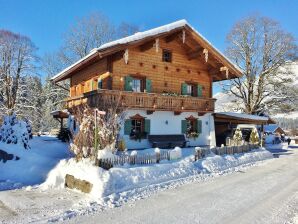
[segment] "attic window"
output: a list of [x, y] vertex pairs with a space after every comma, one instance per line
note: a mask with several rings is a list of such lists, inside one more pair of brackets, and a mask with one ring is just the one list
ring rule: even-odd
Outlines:
[[163, 53], [162, 57], [162, 61], [165, 62], [172, 62], [172, 52], [169, 50], [164, 49], [162, 53]]

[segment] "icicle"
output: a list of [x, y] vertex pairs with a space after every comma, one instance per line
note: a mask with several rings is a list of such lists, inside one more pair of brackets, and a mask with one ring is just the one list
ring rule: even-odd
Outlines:
[[156, 51], [158, 54], [159, 48], [159, 39], [157, 37], [155, 40], [155, 45]]
[[185, 34], [185, 30], [183, 30], [182, 33], [182, 39], [183, 45], [185, 42], [185, 38], [186, 38]]
[[225, 71], [227, 80], [229, 76], [229, 71], [227, 67], [225, 66], [223, 67], [222, 68], [221, 66], [220, 71]]
[[204, 48], [203, 53], [205, 56], [205, 62], [209, 61], [208, 60], [208, 51], [209, 50], [205, 49]]
[[127, 63], [128, 65], [128, 60], [129, 56], [128, 49], [126, 49], [124, 54], [123, 57], [126, 65]]

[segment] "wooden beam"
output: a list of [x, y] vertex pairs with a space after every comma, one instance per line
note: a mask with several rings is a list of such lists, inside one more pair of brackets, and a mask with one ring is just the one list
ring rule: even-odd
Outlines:
[[198, 57], [202, 54], [202, 50], [204, 50], [202, 48], [198, 48], [194, 50], [189, 52], [190, 53], [187, 53], [188, 60], [190, 60], [194, 59]]
[[185, 28], [188, 32], [194, 39], [198, 43], [203, 47], [207, 49], [208, 49], [209, 53], [211, 53], [219, 62], [228, 67], [231, 72], [237, 75], [239, 75], [241, 74], [240, 71], [237, 70], [232, 63], [228, 60], [209, 43], [202, 38], [197, 35], [189, 26], [186, 26]]
[[148, 50], [152, 48], [155, 42], [156, 41], [150, 41], [148, 42], [143, 44], [139, 46], [140, 51], [143, 52]]
[[166, 43], [169, 43], [173, 41], [178, 37], [179, 33], [180, 32], [175, 32], [177, 33], [174, 33], [166, 37], [165, 40]]

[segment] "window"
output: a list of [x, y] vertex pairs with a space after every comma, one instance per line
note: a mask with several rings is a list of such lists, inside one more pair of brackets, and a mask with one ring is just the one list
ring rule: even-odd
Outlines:
[[139, 78], [133, 77], [132, 80], [131, 85], [133, 93], [134, 92], [144, 92], [144, 88], [145, 84], [144, 85], [144, 80], [143, 78]]
[[142, 134], [144, 131], [144, 119], [132, 119], [131, 121], [132, 123], [130, 136], [132, 137]]
[[197, 132], [197, 119], [188, 119], [187, 122], [187, 133]]
[[135, 75], [129, 76], [129, 75], [125, 77], [124, 90], [126, 91], [141, 92], [145, 92], [146, 89], [146, 92], [151, 92], [151, 80], [145, 78], [147, 77], [143, 76]]
[[162, 57], [162, 61], [165, 62], [172, 62], [172, 52], [170, 50], [166, 50], [164, 49], [162, 53], [163, 53]]
[[138, 114], [136, 114], [129, 119], [125, 120], [124, 127], [124, 133], [125, 135], [129, 135], [131, 139], [139, 139], [146, 138], [148, 133], [149, 135], [150, 133], [150, 119], [144, 119], [146, 118]]
[[181, 121], [181, 126], [182, 132], [184, 135], [185, 133], [188, 138], [197, 138], [202, 131], [202, 120], [196, 118], [191, 115], [190, 117], [186, 118], [186, 119]]
[[132, 91], [135, 92], [141, 92], [141, 80], [139, 79], [133, 79], [132, 82]]
[[129, 132], [130, 138], [135, 139], [141, 139], [145, 137], [145, 118], [138, 114], [135, 115], [131, 117], [130, 118], [130, 134]]
[[187, 88], [186, 86], [186, 95], [195, 96], [197, 96], [197, 86], [194, 84], [186, 84]]

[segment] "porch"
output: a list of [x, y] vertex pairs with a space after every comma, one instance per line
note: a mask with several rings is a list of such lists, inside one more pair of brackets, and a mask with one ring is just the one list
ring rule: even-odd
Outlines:
[[186, 96], [174, 95], [170, 95], [154, 93], [132, 92], [113, 90], [104, 90], [96, 90], [91, 92], [85, 93], [79, 96], [71, 97], [66, 100], [66, 107], [70, 108], [86, 103], [91, 106], [95, 106], [107, 102], [111, 103], [115, 103], [120, 106], [129, 109], [138, 109], [150, 111], [163, 111], [186, 112], [202, 112], [200, 113], [213, 112], [214, 110], [215, 98], [205, 98]]

